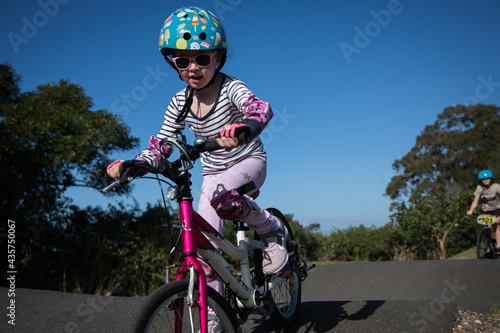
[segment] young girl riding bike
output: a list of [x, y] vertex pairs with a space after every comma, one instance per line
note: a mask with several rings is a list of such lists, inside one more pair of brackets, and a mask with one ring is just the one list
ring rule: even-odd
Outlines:
[[[286, 228], [268, 212], [257, 205], [252, 197], [263, 184], [266, 176], [266, 154], [259, 135], [274, 115], [268, 102], [259, 99], [249, 90], [244, 82], [220, 72], [227, 57], [227, 44], [224, 29], [219, 19], [210, 12], [198, 7], [184, 7], [173, 12], [165, 21], [161, 29], [159, 45], [161, 53], [169, 65], [173, 67], [188, 86], [174, 96], [166, 110], [163, 124], [157, 136], [150, 137], [150, 145], [133, 159], [157, 166], [173, 152], [170, 147], [159, 147], [159, 142], [166, 137], [176, 137], [183, 132], [186, 123], [197, 138], [215, 138], [223, 149], [202, 154], [203, 180], [197, 212], [218, 231], [223, 234], [224, 220], [241, 220], [258, 233], [262, 241], [264, 274], [274, 274], [283, 269], [288, 261], [288, 253], [286, 249]], [[208, 284], [222, 294], [222, 283], [207, 265], [206, 269]], [[124, 161], [116, 161], [108, 166], [107, 171], [112, 178], [117, 179], [121, 177], [120, 166]], [[238, 136], [242, 133], [246, 133], [249, 139], [247, 144], [239, 145]], [[235, 190], [246, 186], [250, 191], [241, 195]]]
[[478, 181], [479, 183], [474, 193], [475, 197], [467, 214], [468, 215], [472, 215], [475, 208], [481, 203], [483, 214], [494, 215], [495, 217], [495, 223], [488, 226], [495, 235], [497, 243], [497, 250], [500, 250], [500, 185], [494, 182], [494, 177], [492, 171], [488, 170], [483, 170], [478, 173]]

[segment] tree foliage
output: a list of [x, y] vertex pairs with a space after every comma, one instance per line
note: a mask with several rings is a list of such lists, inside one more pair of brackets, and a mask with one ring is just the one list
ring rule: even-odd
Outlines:
[[405, 233], [406, 241], [419, 258], [439, 258], [443, 259], [447, 257], [447, 242], [451, 239], [456, 239], [455, 234], [465, 230], [472, 232], [470, 219], [466, 218], [465, 214], [473, 198], [470, 191], [477, 185], [476, 174], [482, 169], [498, 170], [496, 164], [500, 159], [500, 132], [497, 128], [500, 124], [500, 110], [497, 106], [480, 104], [472, 106], [447, 107], [438, 117], [437, 121], [432, 125], [427, 126], [417, 138], [416, 143], [409, 153], [394, 162], [393, 168], [399, 173], [393, 177], [386, 190], [386, 194], [394, 200], [392, 207], [397, 210], [391, 217], [393, 222], [400, 225]]
[[[20, 90], [19, 85], [21, 81], [21, 77], [17, 74], [15, 72], [11, 65], [7, 64], [0, 64], [0, 105], [17, 99], [20, 94]], [[3, 110], [0, 108], [0, 116], [4, 116]]]
[[444, 187], [451, 193], [457, 193], [472, 188], [476, 183], [475, 174], [481, 170], [487, 168], [500, 171], [497, 163], [500, 159], [500, 133], [498, 129], [500, 125], [500, 110], [497, 106], [477, 104], [473, 106], [458, 105], [444, 109], [434, 124], [426, 126], [422, 133], [417, 137], [415, 145], [410, 152], [393, 163], [393, 167], [398, 174], [392, 178], [386, 190], [386, 194], [392, 199], [408, 198], [411, 193], [423, 192], [428, 194], [437, 188]]
[[[104, 168], [109, 162], [108, 154], [113, 151], [131, 149], [137, 146], [138, 139], [130, 136], [128, 127], [116, 116], [104, 110], [92, 111], [92, 98], [86, 96], [83, 88], [66, 80], [62, 80], [57, 84], [39, 85], [35, 91], [15, 94], [0, 104], [2, 116], [0, 123], [0, 165], [3, 172], [1, 176], [1, 185], [3, 190], [0, 203], [3, 209], [22, 211], [24, 216], [28, 210], [37, 216], [57, 204], [65, 190], [71, 186], [81, 186], [98, 187], [103, 185]], [[0, 83], [1, 87], [10, 87], [8, 91], [19, 91], [14, 88], [20, 79], [8, 80], [17, 77], [9, 65], [0, 65], [1, 77], [9, 81]]]
[[[58, 290], [71, 292], [110, 295], [146, 295], [165, 283], [165, 273], [166, 260], [173, 245], [170, 235], [179, 234], [179, 228], [175, 225], [176, 212], [169, 207], [166, 211], [160, 204], [153, 206], [149, 205], [143, 213], [135, 206], [108, 206], [106, 211], [99, 207], [89, 207], [82, 209], [76, 206], [72, 206], [58, 217], [53, 220], [50, 232], [40, 235], [39, 243], [44, 245], [36, 248], [28, 265], [24, 266], [16, 282], [18, 286], [33, 288]], [[180, 253], [174, 253], [173, 261], [180, 257]]]
[[18, 245], [17, 259], [25, 266], [38, 251], [43, 251], [43, 237], [51, 237], [55, 220], [64, 216], [69, 200], [63, 196], [65, 191], [69, 186], [82, 186], [100, 188], [104, 183], [104, 170], [110, 160], [108, 155], [115, 150], [132, 149], [137, 145], [138, 139], [130, 136], [129, 129], [120, 118], [104, 110], [91, 111], [93, 100], [86, 95], [83, 88], [66, 80], [62, 80], [58, 83], [40, 85], [33, 91], [21, 92], [19, 86], [21, 78], [9, 64], [0, 64], [0, 171], [0, 186], [2, 190], [0, 196], [0, 216], [3, 221], [10, 219], [17, 222]]
[[[439, 189], [434, 192], [433, 196], [429, 196], [422, 193], [413, 193], [408, 202], [398, 206], [395, 213], [391, 216], [391, 220], [402, 228], [403, 240], [405, 247], [411, 249], [416, 258], [423, 259], [446, 259], [449, 251], [452, 255], [470, 247], [474, 239], [475, 234], [474, 229], [475, 224], [471, 220], [465, 213], [470, 203], [472, 196], [470, 191], [465, 191], [455, 195], [447, 194], [443, 189]], [[466, 231], [468, 233], [461, 233], [461, 238], [465, 237], [469, 240], [464, 242], [451, 236], [459, 230]], [[452, 244], [451, 248], [447, 245], [450, 239], [454, 239], [459, 244]]]
[[293, 220], [293, 214], [284, 215], [288, 220], [296, 241], [299, 246], [299, 257], [305, 260], [323, 260], [327, 258], [326, 253], [326, 249], [323, 241], [322, 243], [323, 235], [318, 231], [321, 225], [314, 223], [304, 228], [298, 221]]
[[373, 261], [396, 260], [400, 259], [399, 255], [400, 253], [398, 245], [401, 238], [399, 229], [390, 224], [384, 226], [379, 228], [373, 227], [367, 227], [363, 225], [357, 226], [352, 226], [343, 230], [336, 230], [328, 236], [327, 242], [330, 246], [328, 260], [345, 262], [354, 261]]

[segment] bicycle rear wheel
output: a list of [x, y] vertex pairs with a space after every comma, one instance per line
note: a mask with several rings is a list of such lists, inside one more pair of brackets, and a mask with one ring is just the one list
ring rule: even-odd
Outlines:
[[480, 259], [489, 258], [493, 258], [493, 259], [497, 257], [497, 255], [493, 249], [493, 245], [491, 241], [490, 235], [489, 235], [487, 230], [483, 229], [479, 231], [477, 239], [477, 258]]
[[[136, 333], [151, 332], [200, 332], [200, 319], [198, 307], [190, 308], [187, 304], [188, 284], [189, 280], [181, 280], [168, 283], [160, 287], [151, 294], [141, 308], [135, 321], [132, 332]], [[209, 332], [239, 332], [240, 330], [234, 313], [222, 296], [209, 286], [208, 291], [208, 306], [215, 312], [215, 316], [209, 316]], [[179, 319], [179, 323], [182, 327], [176, 327], [175, 316]]]
[[[284, 277], [279, 285], [271, 290], [264, 300], [264, 304], [268, 312], [271, 319], [278, 325], [282, 327], [288, 327], [295, 322], [299, 314], [301, 299], [301, 280], [296, 273], [292, 271], [288, 276]], [[286, 226], [288, 234], [287, 243], [295, 242], [294, 236], [290, 226], [284, 215], [278, 210], [274, 208], [268, 208], [267, 211], [277, 218]], [[290, 260], [291, 263], [298, 260], [298, 253], [294, 253]]]

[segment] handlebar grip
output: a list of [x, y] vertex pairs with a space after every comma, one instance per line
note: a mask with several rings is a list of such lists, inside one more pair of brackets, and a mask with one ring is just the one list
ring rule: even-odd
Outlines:
[[205, 140], [201, 139], [203, 140], [196, 140], [194, 144], [195, 147], [198, 151], [203, 152], [215, 151], [216, 150], [222, 149], [219, 145], [217, 141], [214, 139], [209, 140]]
[[130, 168], [135, 166], [137, 161], [133, 160], [125, 160], [120, 166], [120, 173], [121, 179], [120, 177], [119, 183], [120, 185], [124, 185], [130, 182], [130, 181], [134, 178], [129, 175], [127, 171], [130, 171]]
[[[194, 143], [194, 147], [200, 152], [208, 152], [217, 150], [222, 149], [215, 139], [197, 138]], [[244, 132], [239, 134], [238, 139], [239, 144], [237, 145], [241, 146], [248, 143], [249, 141], [247, 133]]]
[[127, 160], [123, 162], [120, 167], [120, 172], [125, 170], [136, 165], [137, 163], [137, 161], [135, 160]]

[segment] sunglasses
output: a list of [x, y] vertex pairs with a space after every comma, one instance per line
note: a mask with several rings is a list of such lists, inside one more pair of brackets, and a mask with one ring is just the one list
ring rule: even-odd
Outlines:
[[189, 57], [185, 56], [179, 57], [172, 57], [172, 60], [175, 65], [179, 70], [183, 70], [188, 69], [193, 61], [200, 67], [205, 67], [209, 66], [213, 57], [217, 52], [210, 52], [212, 53], [207, 53], [201, 54], [194, 56]]

